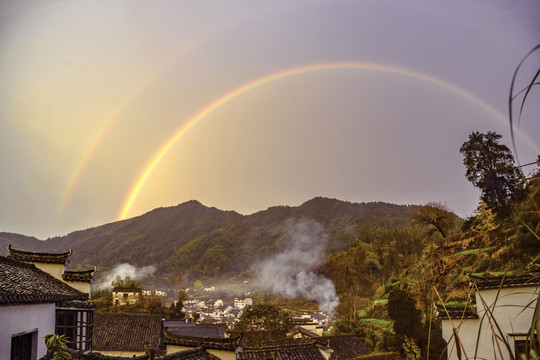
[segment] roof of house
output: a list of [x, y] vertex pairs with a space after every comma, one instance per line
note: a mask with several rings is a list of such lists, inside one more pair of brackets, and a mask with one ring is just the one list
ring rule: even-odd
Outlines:
[[220, 338], [224, 337], [224, 331], [222, 325], [200, 325], [190, 324], [193, 326], [186, 325], [179, 322], [173, 322], [169, 321], [164, 323], [164, 327], [168, 330], [169, 333], [181, 336], [196, 337]]
[[533, 286], [537, 286], [540, 282], [540, 272], [533, 272], [519, 275], [469, 275], [471, 282], [475, 283], [478, 289], [497, 289], [502, 286], [503, 288], [514, 287]]
[[[166, 355], [153, 357], [156, 360], [219, 360], [219, 358], [209, 353], [202, 347], [181, 351]], [[70, 349], [66, 349], [72, 356], [72, 360], [146, 360], [148, 359], [147, 355], [143, 355], [134, 357], [124, 357], [104, 355], [98, 352], [87, 352], [77, 351]], [[49, 354], [39, 360], [50, 360], [53, 358]]]
[[96, 270], [96, 268], [94, 268], [94, 269], [82, 271], [65, 271], [62, 275], [63, 280], [67, 281], [78, 282], [91, 282], [93, 278], [93, 275]]
[[123, 292], [138, 293], [142, 293], [142, 289], [140, 288], [130, 288], [114, 287], [112, 291], [113, 292]]
[[77, 300], [69, 300], [67, 301], [57, 301], [56, 304], [56, 309], [87, 309], [85, 310], [91, 309], [95, 310], [97, 306], [93, 303], [89, 301]]
[[336, 336], [327, 336], [315, 338], [314, 339], [316, 343], [322, 346], [328, 347], [333, 350], [332, 354], [331, 359], [342, 360], [354, 358], [363, 355], [371, 354], [369, 350], [358, 336], [352, 335], [338, 335]]
[[9, 253], [8, 257], [21, 261], [28, 262], [59, 264], [65, 265], [69, 257], [72, 253], [71, 248], [69, 251], [61, 253], [31, 252], [27, 251], [12, 249], [10, 243], [7, 248], [8, 248]]
[[442, 320], [457, 319], [478, 319], [477, 309], [475, 305], [471, 304], [458, 306], [443, 306], [439, 304], [436, 304], [437, 318]]
[[299, 333], [308, 337], [320, 337], [320, 335], [316, 333], [304, 328], [300, 326], [295, 329], [298, 333]]
[[88, 294], [85, 294], [73, 288], [61, 281], [35, 267], [33, 264], [29, 264], [2, 256], [0, 256], [0, 305], [16, 305], [21, 304], [44, 303], [73, 300], [88, 300]]
[[144, 351], [146, 342], [152, 349], [156, 349], [160, 346], [161, 332], [161, 316], [157, 315], [143, 314], [102, 314], [96, 313], [94, 317], [94, 323], [93, 350], [98, 351]]
[[182, 336], [171, 333], [167, 331], [165, 333], [165, 344], [168, 345], [178, 346], [193, 347], [203, 347], [208, 349], [225, 350], [234, 351], [238, 347], [238, 343], [239, 337], [220, 338], [204, 337], [200, 337]]
[[287, 339], [278, 342], [270, 343], [266, 345], [255, 347], [246, 347], [242, 348], [238, 358], [244, 360], [265, 360], [269, 359], [282, 360], [288, 360], [292, 359], [299, 360], [323, 360], [324, 358], [319, 348], [313, 340], [295, 339]]

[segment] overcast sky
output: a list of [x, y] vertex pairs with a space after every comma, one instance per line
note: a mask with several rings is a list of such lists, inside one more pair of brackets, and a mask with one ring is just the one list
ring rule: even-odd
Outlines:
[[[510, 146], [507, 99], [512, 75], [521, 58], [540, 41], [540, 3], [536, 0], [465, 0], [449, 1], [417, 0], [300, 1], [64, 0], [3, 1], [0, 18], [0, 231], [17, 232], [43, 239], [145, 213], [157, 207], [170, 206], [194, 199], [208, 206], [249, 214], [276, 205], [296, 206], [317, 195], [355, 202], [382, 201], [401, 204], [419, 204], [441, 200], [461, 216], [472, 216], [480, 195], [466, 179], [459, 148], [472, 131], [498, 131]], [[527, 105], [516, 139], [521, 163], [532, 162], [540, 151], [540, 100]], [[526, 64], [520, 83], [522, 87], [540, 61], [537, 55]]]

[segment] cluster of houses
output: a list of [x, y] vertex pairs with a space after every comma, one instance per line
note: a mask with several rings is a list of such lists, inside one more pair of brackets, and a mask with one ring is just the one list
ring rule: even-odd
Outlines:
[[152, 295], [163, 297], [167, 297], [167, 292], [162, 290], [147, 290], [143, 289], [142, 291], [142, 295], [145, 296], [154, 296]]
[[[68, 351], [75, 360], [113, 360], [246, 359], [316, 359], [320, 360], [353, 359], [370, 352], [359, 337], [353, 335], [322, 336], [322, 323], [327, 320], [323, 314], [308, 314], [295, 320], [297, 325], [292, 332], [249, 332], [227, 337], [223, 324], [199, 324], [163, 319], [160, 315], [144, 314], [99, 314], [89, 300], [90, 287], [95, 269], [72, 271], [64, 270], [72, 251], [61, 253], [37, 253], [14, 249], [8, 245], [9, 257], [0, 256], [0, 355], [0, 359], [21, 360], [50, 360], [54, 355], [46, 348], [44, 337], [49, 334], [65, 335], [68, 340]], [[448, 342], [448, 359], [475, 358], [509, 358], [522, 351], [533, 317], [539, 293], [540, 272], [515, 276], [471, 276], [471, 285], [476, 290], [473, 303], [462, 306], [437, 306], [438, 313], [443, 325], [443, 337]], [[186, 306], [203, 314], [203, 309], [213, 309], [212, 314], [239, 311], [252, 303], [251, 298], [236, 298], [233, 304], [226, 305], [220, 300], [201, 302], [186, 302]], [[118, 303], [134, 301], [142, 292], [126, 294], [116, 291]], [[503, 340], [511, 346], [494, 346], [494, 342]], [[496, 321], [497, 329], [495, 335], [491, 327]]]
[[[46, 347], [44, 337], [50, 334], [66, 335], [68, 350], [73, 360], [120, 360], [135, 359], [139, 360], [220, 359], [346, 359], [370, 353], [358, 337], [350, 336], [321, 337], [317, 332], [318, 324], [307, 319], [298, 319], [298, 325], [292, 333], [272, 334], [267, 333], [245, 334], [241, 336], [227, 337], [223, 325], [209, 325], [190, 323], [183, 321], [165, 321], [160, 315], [146, 314], [97, 314], [95, 306], [89, 299], [95, 268], [83, 271], [67, 271], [65, 267], [72, 250], [62, 253], [40, 253], [17, 250], [8, 245], [9, 257], [0, 256], [0, 359], [16, 360], [49, 360], [55, 356]], [[252, 304], [252, 298], [236, 298], [232, 304], [226, 306], [222, 300], [188, 303], [194, 310], [209, 309], [238, 314], [247, 306]], [[124, 289], [116, 288], [113, 295], [118, 305], [128, 304], [138, 301], [143, 294], [141, 289]]]
[[226, 304], [222, 299], [212, 300], [190, 299], [184, 302], [184, 310], [187, 318], [193, 319], [196, 316], [199, 322], [206, 323], [218, 323], [227, 324], [230, 328], [237, 321], [245, 307], [253, 304], [252, 298], [235, 298], [233, 303]]

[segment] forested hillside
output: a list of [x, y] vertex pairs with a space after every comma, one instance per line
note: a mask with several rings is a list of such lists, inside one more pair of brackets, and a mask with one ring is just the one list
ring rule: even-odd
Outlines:
[[[540, 271], [540, 169], [533, 169], [526, 178], [514, 164], [507, 147], [499, 143], [500, 135], [490, 132], [483, 134], [474, 132], [462, 148], [468, 179], [482, 191], [475, 215], [463, 221], [442, 203], [430, 203], [421, 207], [412, 215], [410, 226], [397, 229], [383, 229], [375, 226], [365, 228], [351, 246], [329, 255], [321, 272], [333, 280], [341, 301], [335, 323], [335, 331], [339, 333], [354, 333], [362, 337], [373, 349], [381, 351], [398, 351], [408, 358], [426, 358], [429, 347], [429, 358], [439, 358], [444, 351], [446, 343], [441, 338], [440, 326], [434, 314], [434, 304], [462, 308], [470, 306], [474, 295], [469, 284], [471, 274], [516, 274]], [[540, 157], [535, 164], [540, 164]]]
[[[100, 269], [106, 269], [120, 263], [129, 263], [137, 266], [158, 265], [158, 274], [174, 279], [180, 273], [202, 277], [228, 276], [248, 270], [253, 263], [279, 250], [282, 240], [284, 224], [295, 219], [312, 219], [323, 226], [331, 239], [328, 245], [329, 252], [347, 247], [355, 241], [366, 226], [378, 226], [391, 229], [407, 226], [411, 215], [419, 207], [381, 203], [353, 203], [327, 198], [314, 198], [297, 207], [277, 206], [249, 215], [207, 207], [196, 201], [191, 201], [172, 207], [156, 209], [138, 217], [71, 233], [62, 237], [54, 237], [42, 242], [35, 239], [13, 234], [0, 233], [0, 240], [17, 248], [44, 251], [63, 251], [72, 248], [71, 263], [84, 267], [95, 265]], [[6, 252], [4, 245], [2, 252]]]

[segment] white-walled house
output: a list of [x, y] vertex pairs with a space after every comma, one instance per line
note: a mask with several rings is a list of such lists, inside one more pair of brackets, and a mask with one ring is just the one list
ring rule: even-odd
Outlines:
[[91, 337], [94, 306], [87, 302], [88, 294], [83, 293], [51, 275], [30, 264], [6, 257], [0, 255], [0, 359], [11, 359], [16, 358], [36, 360], [44, 356], [46, 351], [44, 336], [55, 333], [69, 336], [73, 348], [84, 350], [91, 350]]
[[[510, 347], [515, 357], [522, 350], [525, 341], [526, 335], [530, 328], [537, 300], [539, 295], [540, 273], [531, 273], [522, 275], [494, 276], [471, 276], [471, 285], [478, 289], [475, 298], [475, 304], [470, 304], [466, 307], [447, 307], [446, 311], [442, 306], [437, 306], [438, 316], [442, 321], [442, 331], [443, 337], [448, 343], [448, 360], [458, 359], [458, 351], [463, 358], [474, 358], [476, 345], [478, 338], [478, 346], [477, 358], [491, 359], [496, 357], [505, 359], [510, 358], [508, 351], [503, 342], [499, 340], [502, 357], [496, 344], [494, 349], [495, 337], [491, 329], [490, 322], [496, 321], [501, 330], [496, 332], [497, 337], [504, 338]], [[480, 338], [477, 337], [480, 329]]]
[[91, 293], [91, 285], [93, 281], [93, 275], [96, 270], [95, 266], [93, 269], [82, 271], [69, 271], [65, 270], [66, 265], [69, 264], [69, 257], [72, 253], [71, 248], [68, 252], [56, 253], [32, 252], [14, 249], [9, 244], [8, 247], [9, 257], [16, 260], [35, 265], [35, 267], [39, 269], [74, 288], [86, 294], [90, 297]]
[[127, 288], [115, 287], [112, 291], [112, 298], [113, 304], [121, 306], [126, 305], [133, 305], [138, 303], [142, 298], [143, 293], [141, 288]]
[[243, 309], [247, 306], [253, 305], [253, 303], [252, 298], [235, 298], [234, 301], [234, 307], [238, 309]]

